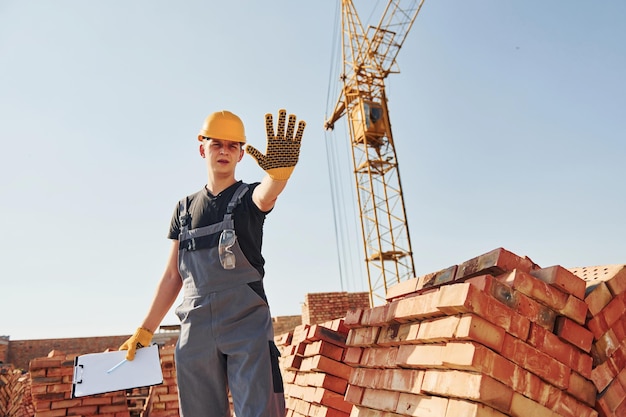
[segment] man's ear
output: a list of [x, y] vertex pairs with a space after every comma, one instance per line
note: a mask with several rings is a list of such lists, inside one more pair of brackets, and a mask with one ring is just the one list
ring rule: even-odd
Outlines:
[[243, 143], [240, 148], [240, 154], [238, 162], [240, 162], [242, 160], [245, 153]]
[[199, 147], [199, 152], [202, 158], [205, 158], [205, 152], [204, 143], [201, 143]]

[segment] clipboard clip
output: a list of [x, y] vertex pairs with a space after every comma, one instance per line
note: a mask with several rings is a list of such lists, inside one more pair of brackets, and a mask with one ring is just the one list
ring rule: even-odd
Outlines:
[[[83, 382], [82, 380], [83, 370], [83, 365], [81, 364], [75, 368], [74, 380], [76, 384], [79, 384]], [[79, 377], [79, 373], [80, 375], [80, 380]]]

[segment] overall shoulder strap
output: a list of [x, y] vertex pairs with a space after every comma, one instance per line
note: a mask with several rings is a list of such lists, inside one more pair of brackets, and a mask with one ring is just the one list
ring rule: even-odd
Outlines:
[[246, 193], [249, 189], [248, 184], [242, 183], [236, 191], [228, 204], [226, 213], [225, 218], [232, 216], [232, 213], [237, 205], [241, 202], [241, 200]]
[[191, 217], [188, 210], [189, 201], [187, 196], [179, 201], [179, 218], [181, 229], [186, 228], [190, 226]]

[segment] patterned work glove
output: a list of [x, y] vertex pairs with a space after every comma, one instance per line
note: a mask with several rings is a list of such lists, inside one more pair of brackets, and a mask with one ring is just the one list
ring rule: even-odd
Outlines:
[[130, 361], [134, 360], [135, 354], [137, 349], [149, 346], [153, 337], [153, 333], [147, 329], [139, 327], [133, 335], [120, 346], [119, 350], [127, 350], [126, 359]]
[[274, 180], [288, 180], [298, 161], [300, 151], [302, 136], [306, 125], [305, 121], [299, 121], [297, 130], [294, 136], [294, 131], [296, 120], [296, 116], [290, 113], [286, 133], [285, 129], [286, 109], [279, 110], [278, 127], [275, 135], [272, 114], [265, 114], [266, 124], [267, 146], [265, 155], [249, 144], [246, 147], [246, 152], [252, 156], [257, 162], [260, 167]]

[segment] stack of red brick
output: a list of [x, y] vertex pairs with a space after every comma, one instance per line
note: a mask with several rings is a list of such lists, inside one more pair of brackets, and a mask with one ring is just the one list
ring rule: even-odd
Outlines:
[[592, 332], [594, 340], [591, 350], [593, 361], [592, 379], [599, 393], [595, 409], [599, 411], [601, 416], [626, 416], [626, 268], [626, 264], [597, 267], [576, 268], [571, 271], [587, 281], [587, 293], [586, 300], [589, 311], [586, 327]]
[[300, 325], [292, 332], [277, 336], [276, 343], [281, 351], [280, 364], [284, 382], [287, 412], [287, 417], [348, 417], [352, 409], [352, 404], [348, 403], [344, 398], [349, 376], [352, 369], [343, 362], [345, 349], [345, 341], [349, 330], [343, 325], [343, 318], [328, 322], [312, 325]]
[[592, 382], [592, 351], [593, 335], [586, 327], [585, 281], [560, 266], [541, 268], [529, 260], [500, 248], [442, 271], [399, 284], [388, 292], [389, 302], [383, 306], [348, 312], [344, 324], [350, 328], [344, 362], [353, 366], [345, 398], [354, 405], [351, 417], [371, 417], [401, 415], [420, 417], [500, 417], [504, 416], [563, 417], [595, 417], [596, 388]]

